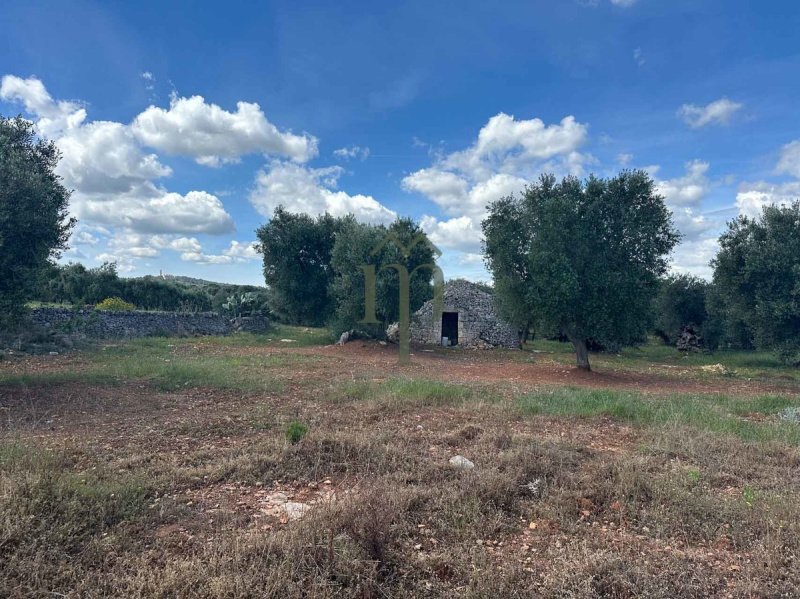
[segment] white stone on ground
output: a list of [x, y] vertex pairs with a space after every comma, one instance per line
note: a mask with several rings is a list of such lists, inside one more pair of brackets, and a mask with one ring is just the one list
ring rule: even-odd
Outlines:
[[310, 506], [306, 504], [297, 502], [287, 502], [283, 504], [283, 506], [285, 511], [290, 520], [297, 520], [303, 517], [303, 516], [310, 508]]
[[457, 455], [449, 459], [450, 466], [455, 468], [459, 470], [464, 470], [464, 471], [473, 469], [476, 466], [473, 462], [461, 455]]

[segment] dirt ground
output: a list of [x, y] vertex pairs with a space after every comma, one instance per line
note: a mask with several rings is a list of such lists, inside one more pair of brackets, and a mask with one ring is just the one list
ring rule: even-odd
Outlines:
[[[600, 368], [587, 372], [551, 359], [547, 355], [511, 351], [459, 350], [432, 349], [423, 347], [412, 347], [411, 364], [399, 365], [397, 346], [364, 341], [355, 341], [343, 346], [330, 345], [298, 348], [287, 347], [203, 347], [203, 353], [245, 356], [301, 355], [321, 360], [309, 362], [312, 368], [302, 365], [295, 367], [289, 379], [310, 376], [321, 378], [359, 378], [369, 374], [384, 373], [386, 377], [400, 376], [421, 377], [455, 383], [510, 383], [524, 390], [544, 385], [615, 389], [667, 394], [672, 393], [723, 393], [745, 395], [772, 393], [800, 393], [800, 383], [780, 380], [747, 380], [716, 377], [706, 381], [691, 377], [698, 372], [688, 367], [662, 365], [653, 372], [632, 371], [624, 368]], [[80, 370], [86, 361], [79, 353], [55, 356], [27, 356], [0, 363], [0, 372], [33, 373]]]
[[[519, 414], [509, 406], [517, 395], [541, 388], [596, 388], [663, 396], [677, 394], [796, 395], [800, 389], [792, 381], [698, 378], [685, 369], [654, 368], [650, 373], [621, 368], [584, 373], [542, 354], [414, 349], [411, 365], [398, 365], [396, 347], [357, 341], [343, 346], [239, 345], [209, 344], [199, 340], [169, 346], [174, 360], [199, 354], [226, 360], [292, 358], [288, 365], [270, 372], [283, 386], [269, 392], [203, 387], [158, 391], [146, 380], [122, 380], [112, 384], [91, 384], [80, 380], [0, 386], [3, 442], [59, 458], [52, 472], [41, 458], [4, 458], [1, 494], [7, 501], [0, 538], [0, 558], [5, 564], [0, 594], [14, 596], [57, 594], [68, 596], [326, 596], [787, 597], [800, 588], [796, 567], [800, 457], [795, 447], [773, 444], [763, 447], [676, 427], [645, 429], [611, 417], [577, 418]], [[23, 375], [83, 372], [91, 367], [92, 355], [79, 353], [12, 359], [0, 363], [1, 373]], [[442, 382], [472, 390], [469, 403], [419, 391], [385, 392], [397, 380]], [[310, 432], [294, 445], [285, 439], [286, 424], [302, 421]], [[458, 453], [476, 462], [474, 471], [457, 472], [447, 462]], [[48, 519], [48, 510], [62, 518], [76, 518], [76, 524], [65, 531]], [[74, 498], [94, 507], [91, 515], [71, 505]], [[346, 391], [351, 384], [361, 384], [358, 396]], [[285, 505], [302, 505], [300, 517]], [[75, 491], [76, 480], [93, 489]], [[121, 508], [119, 497], [134, 497]], [[482, 401], [491, 392], [501, 400]]]
[[[316, 349], [315, 354], [341, 358], [343, 367], [356, 376], [363, 367], [412, 376], [420, 376], [456, 383], [482, 382], [487, 383], [506, 382], [527, 390], [540, 385], [571, 386], [593, 388], [624, 389], [644, 392], [669, 393], [723, 393], [749, 395], [764, 393], [800, 393], [800, 385], [789, 386], [772, 382], [728, 380], [697, 381], [687, 377], [688, 368], [672, 367], [670, 375], [603, 369], [588, 372], [548, 359], [547, 354], [530, 354], [521, 352], [468, 350], [463, 351], [435, 350], [417, 347], [412, 352], [412, 365], [399, 366], [396, 347], [367, 342], [355, 342], [344, 346], [329, 346]], [[509, 359], [509, 353], [525, 357], [519, 361]]]

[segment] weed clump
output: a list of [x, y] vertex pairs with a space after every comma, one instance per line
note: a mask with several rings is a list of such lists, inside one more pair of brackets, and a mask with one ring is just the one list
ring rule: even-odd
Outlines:
[[308, 434], [308, 427], [304, 424], [298, 421], [291, 421], [287, 427], [286, 432], [286, 439], [292, 444], [297, 444]]

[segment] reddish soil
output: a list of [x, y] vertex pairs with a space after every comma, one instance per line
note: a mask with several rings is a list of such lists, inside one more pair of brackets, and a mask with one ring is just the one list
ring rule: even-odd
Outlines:
[[697, 380], [689, 376], [681, 377], [679, 371], [673, 376], [624, 370], [597, 370], [589, 372], [555, 362], [538, 354], [531, 355], [529, 361], [510, 360], [507, 352], [497, 353], [490, 351], [434, 351], [418, 348], [412, 350], [411, 364], [399, 365], [397, 348], [370, 342], [353, 342], [343, 346], [327, 346], [322, 348], [289, 350], [336, 358], [341, 372], [350, 372], [354, 375], [366, 369], [384, 371], [388, 376], [405, 374], [457, 383], [481, 382], [494, 383], [507, 383], [522, 389], [532, 388], [541, 385], [626, 389], [643, 392], [664, 394], [677, 393], [721, 393], [741, 395], [753, 395], [765, 393], [798, 393], [800, 389], [795, 383], [778, 384], [752, 380], [740, 380], [718, 377], [708, 380]]

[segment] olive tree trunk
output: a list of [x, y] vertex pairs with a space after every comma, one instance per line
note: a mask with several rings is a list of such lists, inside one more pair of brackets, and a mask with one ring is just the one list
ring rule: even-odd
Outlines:
[[519, 336], [519, 345], [521, 349], [530, 338], [530, 325], [525, 323], [524, 327], [520, 328], [518, 338]]
[[589, 356], [587, 340], [573, 337], [574, 336], [569, 336], [575, 350], [576, 356], [577, 367], [582, 370], [591, 371], [589, 360]]

